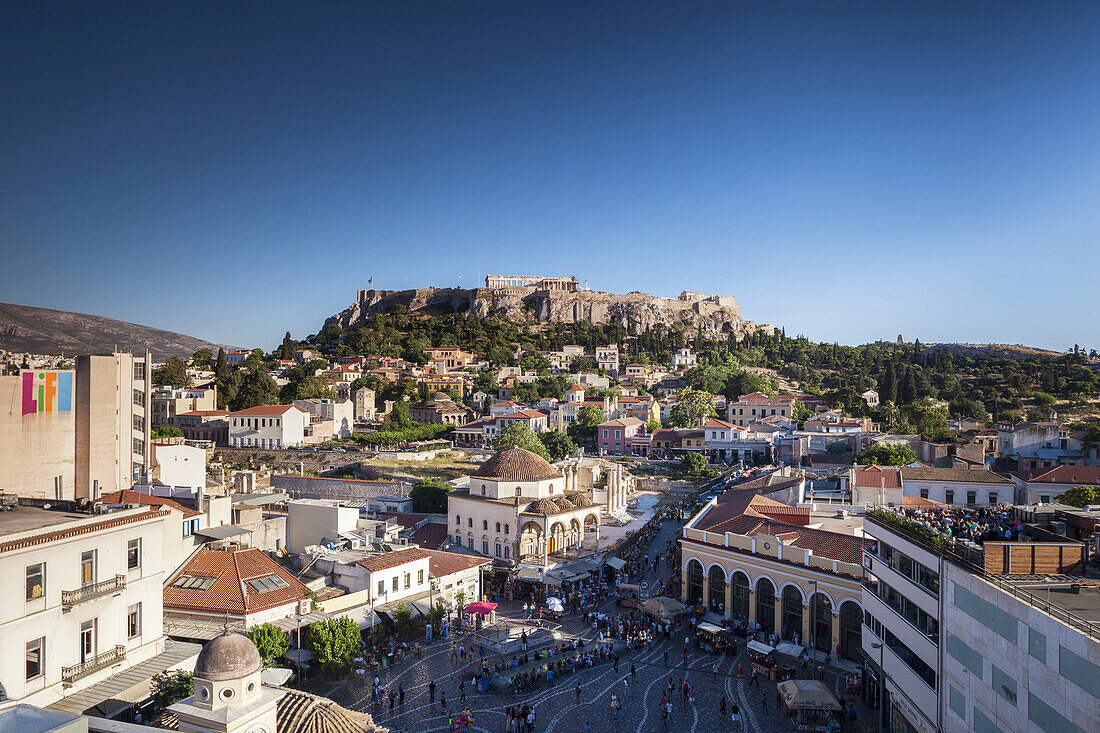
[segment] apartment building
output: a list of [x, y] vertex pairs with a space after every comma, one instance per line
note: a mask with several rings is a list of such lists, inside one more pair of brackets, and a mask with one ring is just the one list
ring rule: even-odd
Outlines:
[[187, 388], [176, 388], [163, 386], [154, 388], [151, 399], [152, 411], [151, 423], [154, 428], [169, 426], [179, 426], [177, 418], [180, 414], [198, 411], [211, 411], [217, 409], [217, 400], [216, 387], [212, 385], [207, 387]]
[[150, 398], [145, 373], [151, 357], [118, 353], [113, 355], [77, 356], [75, 370], [24, 370], [13, 376], [0, 376], [0, 401], [11, 408], [0, 413], [0, 484], [4, 490], [22, 496], [59, 500], [92, 499], [103, 493], [130, 487], [135, 477], [143, 476], [149, 469], [150, 439]]
[[310, 413], [312, 423], [331, 422], [332, 426], [330, 432], [333, 437], [342, 438], [349, 437], [354, 430], [355, 415], [353, 402], [349, 400], [342, 401], [327, 399], [310, 398], [312, 399], [294, 400], [293, 405]]
[[229, 441], [231, 447], [255, 447], [265, 449], [275, 449], [301, 445], [305, 438], [307, 427], [310, 423], [310, 413], [303, 408], [293, 405], [265, 405], [230, 413], [229, 418]]
[[769, 397], [759, 392], [754, 392], [740, 397], [726, 407], [727, 421], [741, 427], [747, 427], [748, 424], [769, 416], [792, 417], [793, 413], [793, 407], [796, 397], [792, 395], [778, 395], [774, 397]]
[[24, 498], [14, 511], [0, 513], [0, 592], [6, 600], [0, 607], [0, 682], [8, 698], [46, 707], [65, 697], [80, 694], [95, 703], [93, 690], [98, 683], [156, 657], [164, 651], [162, 620], [162, 584], [169, 569], [162, 553], [169, 512], [153, 506], [97, 513], [81, 512], [73, 502], [53, 502], [48, 510], [46, 503]]
[[903, 495], [914, 498], [927, 499], [949, 505], [978, 506], [995, 505], [1002, 503], [1012, 503], [1014, 499], [1015, 485], [1012, 480], [991, 471], [980, 469], [930, 468], [904, 466], [900, 470]]
[[[863, 555], [869, 581], [863, 589], [865, 678], [872, 700], [882, 700], [882, 711], [891, 731], [1061, 732], [1074, 733], [1096, 729], [1096, 712], [1100, 707], [1100, 596], [1087, 592], [1095, 583], [1084, 577], [1085, 545], [1028, 522], [1016, 524], [1023, 515], [1007, 511], [979, 515], [974, 509], [931, 509], [870, 511], [863, 529], [879, 543]], [[987, 528], [983, 535], [956, 536], [969, 520], [981, 522]], [[1017, 527], [1012, 539], [992, 539], [1009, 527]], [[953, 527], [952, 537], [941, 530]]]

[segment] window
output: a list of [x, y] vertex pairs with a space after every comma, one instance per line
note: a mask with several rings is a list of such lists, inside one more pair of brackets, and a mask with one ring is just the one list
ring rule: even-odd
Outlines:
[[602, 437], [606, 440], [609, 436], [609, 431], [605, 428], [602, 432]]
[[392, 590], [396, 593], [399, 589], [399, 580], [397, 576], [392, 577]]
[[277, 575], [270, 575], [263, 577], [254, 579], [247, 581], [247, 585], [253, 590], [261, 593], [283, 588], [289, 587], [289, 584], [281, 577]]
[[484, 496], [486, 495], [486, 487], [483, 483], [480, 488], [481, 491], [481, 495]]
[[500, 522], [496, 522], [495, 526], [496, 528], [496, 532], [499, 533], [500, 533], [501, 529], [501, 525]]
[[997, 492], [988, 492], [988, 504], [994, 506], [998, 504], [998, 496]]
[[35, 563], [26, 567], [26, 600], [28, 601], [44, 597], [45, 583], [44, 575], [45, 571], [45, 563]]
[[90, 585], [95, 583], [95, 551], [91, 550], [82, 552], [81, 559], [81, 582], [82, 586]]
[[510, 548], [508, 545], [504, 545], [504, 558], [507, 559], [510, 557]]
[[421, 586], [424, 582], [424, 570], [420, 569], [422, 570], [418, 570], [418, 575], [417, 584]]
[[44, 674], [45, 637], [41, 637], [32, 641], [26, 643], [26, 679], [31, 680]]
[[950, 505], [954, 505], [954, 491], [949, 489], [945, 491], [945, 503]]
[[210, 588], [214, 583], [217, 578], [186, 575], [181, 575], [172, 583], [172, 587], [189, 590], [193, 590], [201, 592]]
[[468, 527], [471, 528], [472, 528], [473, 524], [472, 517], [471, 517], [469, 518], [468, 519]]
[[135, 638], [141, 634], [141, 603], [129, 606], [127, 616], [127, 634], [128, 638]]
[[96, 656], [96, 625], [95, 618], [82, 623], [80, 629], [80, 660], [82, 663], [88, 661]]
[[521, 496], [521, 487], [516, 487], [515, 492], [515, 496]]
[[929, 497], [929, 489], [927, 488], [921, 488], [920, 491], [920, 498], [923, 499], [927, 500]]
[[377, 595], [382, 597], [385, 593], [385, 587], [384, 580], [378, 580]]
[[467, 545], [468, 549], [473, 549], [474, 547], [474, 541], [473, 537], [468, 537], [467, 540]]
[[456, 525], [461, 525], [461, 522], [460, 515], [456, 515]]
[[967, 505], [972, 506], [976, 504], [976, 498], [977, 496], [976, 491], [967, 491]]
[[139, 438], [134, 438], [132, 442], [133, 454], [138, 455], [144, 456], [144, 440]]
[[487, 531], [488, 527], [488, 523], [487, 520], [483, 520], [483, 531]]
[[616, 431], [615, 429], [615, 437], [616, 439], [620, 439], [621, 435], [621, 431], [617, 429]]
[[510, 525], [506, 523], [504, 526], [504, 535], [508, 535], [510, 531]]
[[133, 389], [133, 404], [139, 406], [144, 404], [144, 394], [141, 390]]
[[135, 361], [133, 367], [134, 365], [134, 374], [133, 379], [136, 381], [145, 381], [145, 363]]
[[407, 571], [404, 575], [404, 589], [408, 590], [411, 586], [411, 573]]
[[500, 543], [499, 542], [495, 544], [495, 554], [498, 558], [502, 556], [502, 547]]
[[144, 432], [144, 418], [139, 415], [133, 415], [132, 420], [132, 424], [133, 430], [140, 432]]
[[131, 570], [139, 568], [141, 564], [141, 538], [136, 538], [128, 541], [127, 546], [127, 569]]

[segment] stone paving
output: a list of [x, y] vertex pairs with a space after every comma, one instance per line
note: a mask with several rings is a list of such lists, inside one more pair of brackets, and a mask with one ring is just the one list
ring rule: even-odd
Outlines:
[[[422, 657], [414, 656], [378, 674], [385, 692], [404, 685], [405, 701], [391, 709], [388, 699], [380, 705], [371, 704], [371, 672], [319, 692], [347, 707], [371, 712], [377, 723], [394, 731], [447, 731], [448, 715], [468, 706], [474, 717], [474, 729], [486, 733], [504, 733], [506, 726], [505, 710], [510, 706], [529, 704], [536, 710], [535, 730], [539, 733], [584, 733], [586, 721], [597, 732], [676, 730], [695, 732], [733, 731], [729, 715], [720, 716], [720, 702], [724, 698], [728, 709], [736, 701], [742, 713], [742, 730], [763, 733], [793, 730], [790, 720], [776, 710], [776, 684], [762, 678], [755, 686], [737, 677], [738, 663], [750, 668], [743, 650], [737, 658], [711, 655], [693, 649], [683, 658], [683, 630], [670, 640], [661, 640], [638, 652], [622, 654], [618, 673], [610, 661], [554, 680], [554, 686], [544, 685], [522, 694], [478, 694], [471, 683], [474, 671], [481, 666], [476, 654], [465, 663], [453, 658], [449, 639], [427, 646]], [[695, 706], [689, 704], [678, 690], [672, 695], [673, 714], [666, 729], [660, 718], [661, 693], [684, 678], [696, 691]], [[576, 614], [562, 620], [563, 631], [590, 639], [596, 633]], [[651, 545], [651, 555], [658, 550], [664, 554], [665, 540], [676, 535], [681, 525], [669, 521]], [[612, 718], [609, 702], [613, 692], [624, 702], [620, 720]], [[519, 603], [503, 603], [499, 612], [514, 617]], [[631, 664], [637, 669], [628, 694], [625, 680], [631, 676]], [[429, 700], [429, 681], [436, 681], [435, 700]], [[458, 684], [465, 680], [466, 700], [460, 700]], [[607, 601], [604, 612], [615, 614], [614, 601]], [[486, 656], [487, 663], [493, 665], [499, 658]], [[581, 687], [580, 702], [576, 701], [576, 685]], [[668, 569], [663, 566], [659, 574], [667, 577]], [[716, 676], [712, 668], [717, 661], [720, 667]], [[651, 570], [646, 580], [656, 581]], [[447, 710], [440, 704], [445, 694]], [[669, 667], [664, 664], [666, 650]]]

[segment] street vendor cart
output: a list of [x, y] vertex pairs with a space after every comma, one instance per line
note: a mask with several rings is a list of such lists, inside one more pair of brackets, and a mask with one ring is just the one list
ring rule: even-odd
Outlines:
[[774, 679], [778, 671], [774, 654], [775, 650], [772, 646], [754, 639], [747, 642], [746, 649], [754, 671], [759, 675], [765, 676], [770, 679]]
[[651, 598], [641, 602], [638, 606], [639, 610], [660, 620], [665, 620], [672, 621], [688, 612], [688, 608], [678, 601], [672, 598], [662, 596], [662, 597]]
[[637, 608], [641, 598], [641, 586], [633, 584], [619, 584], [616, 589], [617, 602], [620, 607]]
[[708, 622], [701, 622], [696, 626], [695, 639], [697, 648], [713, 654], [731, 653], [736, 654], [736, 643], [727, 630]]
[[828, 733], [840, 730], [840, 723], [832, 717], [834, 713], [842, 708], [826, 685], [819, 680], [789, 680], [778, 684], [778, 690], [786, 707], [792, 714], [795, 730]]

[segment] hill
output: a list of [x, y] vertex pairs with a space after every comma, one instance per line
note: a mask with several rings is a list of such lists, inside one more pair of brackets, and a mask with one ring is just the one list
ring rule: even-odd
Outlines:
[[0, 303], [0, 349], [18, 352], [76, 355], [94, 353], [109, 353], [116, 350], [138, 353], [149, 349], [158, 361], [171, 356], [189, 357], [200, 348], [210, 348], [216, 352], [218, 345], [186, 335], [98, 316], [20, 305]]

